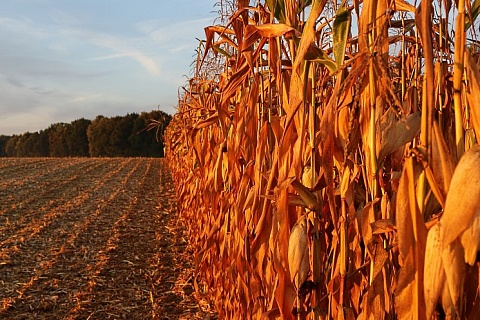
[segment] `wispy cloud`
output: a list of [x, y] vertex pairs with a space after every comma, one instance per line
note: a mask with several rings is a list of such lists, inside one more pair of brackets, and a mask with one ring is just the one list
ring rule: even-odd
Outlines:
[[[26, 45], [32, 40], [36, 41], [47, 40], [51, 42], [48, 46], [51, 50], [60, 53], [67, 53], [73, 51], [67, 46], [81, 43], [89, 43], [96, 47], [110, 50], [114, 54], [110, 55], [106, 55], [103, 59], [118, 58], [130, 58], [137, 62], [148, 72], [152, 75], [156, 76], [160, 75], [160, 69], [158, 64], [154, 59], [146, 53], [135, 47], [135, 44], [142, 43], [143, 39], [114, 35], [90, 30], [86, 27], [79, 27], [80, 20], [73, 15], [57, 10], [55, 10], [51, 15], [54, 19], [55, 24], [63, 25], [63, 28], [53, 25], [47, 26], [41, 26], [26, 18], [17, 19], [0, 17], [0, 29], [7, 30], [9, 34], [14, 33], [18, 36], [9, 39], [10, 42], [20, 42]], [[148, 41], [145, 37], [144, 42]]]
[[[195, 40], [192, 36], [194, 34], [201, 30], [212, 21], [208, 17], [203, 19], [197, 19], [181, 21], [167, 25], [161, 20], [149, 20], [140, 22], [135, 25], [137, 30], [147, 35], [150, 40], [159, 45], [167, 46], [172, 52], [178, 52], [184, 50], [191, 50]], [[203, 35], [202, 32], [199, 36]]]
[[73, 103], [79, 102], [94, 101], [99, 98], [100, 98], [105, 95], [101, 93], [94, 93], [92, 94], [86, 94], [76, 95], [71, 98], [70, 102], [75, 102]]
[[52, 20], [55, 24], [64, 26], [73, 25], [80, 25], [84, 23], [86, 18], [84, 17], [78, 17], [78, 16], [65, 11], [63, 10], [55, 9], [51, 11], [49, 15]]
[[18, 18], [0, 17], [0, 27], [3, 32], [10, 34], [20, 35], [21, 39], [11, 39], [14, 40], [19, 40], [27, 38], [30, 39], [36, 39], [38, 40], [45, 39], [51, 36], [51, 35], [46, 29], [35, 24], [33, 21], [26, 17]]
[[144, 69], [154, 76], [160, 76], [160, 69], [156, 61], [138, 50], [130, 48], [115, 47], [107, 46], [111, 50], [119, 53], [103, 56], [101, 56], [90, 58], [95, 61], [101, 60], [105, 60], [125, 58], [129, 58], [133, 59], [142, 65]]
[[24, 85], [17, 77], [13, 76], [7, 76], [6, 78], [6, 82], [15, 87], [21, 88], [25, 87]]
[[123, 58], [128, 57], [128, 55], [127, 54], [123, 54], [117, 53], [119, 54], [113, 54], [102, 56], [95, 57], [91, 58], [91, 60], [98, 61], [103, 60], [107, 60]]
[[97, 47], [109, 50], [114, 53], [90, 58], [90, 60], [104, 60], [124, 58], [129, 58], [136, 61], [148, 72], [152, 75], [156, 76], [160, 76], [160, 69], [158, 63], [146, 53], [135, 47], [136, 43], [141, 42], [141, 39], [136, 38], [122, 37], [105, 33], [91, 31], [83, 29], [68, 29], [63, 32], [82, 38], [84, 42], [88, 42]]

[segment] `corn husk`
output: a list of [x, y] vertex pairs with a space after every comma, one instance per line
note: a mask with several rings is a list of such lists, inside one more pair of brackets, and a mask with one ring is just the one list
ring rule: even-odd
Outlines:
[[445, 286], [445, 273], [443, 264], [442, 253], [441, 224], [437, 223], [428, 231], [425, 253], [424, 284], [424, 293], [426, 305], [426, 319], [430, 319]]
[[301, 286], [305, 281], [308, 275], [309, 269], [309, 255], [307, 235], [307, 219], [305, 216], [300, 218], [292, 228], [288, 243], [288, 265], [292, 282], [295, 284], [297, 290], [299, 290]]

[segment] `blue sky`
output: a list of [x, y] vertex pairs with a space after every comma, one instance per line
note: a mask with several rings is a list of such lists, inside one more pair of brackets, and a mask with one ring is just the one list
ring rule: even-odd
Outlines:
[[0, 0], [0, 134], [15, 134], [41, 130], [56, 122], [69, 122], [81, 118], [94, 119], [97, 115], [112, 116], [158, 109], [173, 114], [178, 100], [178, 90], [187, 80], [198, 42], [196, 38], [205, 39], [203, 28], [214, 23], [217, 16], [216, 0], [137, 0]]

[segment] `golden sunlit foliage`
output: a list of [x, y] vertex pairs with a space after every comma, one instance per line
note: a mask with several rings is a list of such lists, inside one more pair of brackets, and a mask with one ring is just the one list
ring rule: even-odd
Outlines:
[[191, 80], [165, 136], [166, 154], [175, 179], [180, 213], [187, 219], [198, 272], [198, 285], [205, 285], [222, 319], [376, 319], [475, 318], [479, 317], [477, 250], [480, 244], [479, 234], [480, 150], [476, 145], [480, 128], [479, 102], [480, 78], [475, 24], [480, 2], [422, 1], [414, 5], [403, 0], [375, 0], [332, 2], [326, 0], [296, 1], [280, 0], [248, 1], [237, 1], [224, 25], [205, 27], [206, 40], [200, 48], [202, 52], [196, 70], [209, 65], [213, 52], [224, 65], [217, 73], [198, 71]]

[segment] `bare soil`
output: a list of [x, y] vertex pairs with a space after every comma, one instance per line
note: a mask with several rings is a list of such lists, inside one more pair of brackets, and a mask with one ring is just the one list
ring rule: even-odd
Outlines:
[[0, 158], [0, 319], [204, 319], [215, 318], [208, 304], [194, 289], [194, 259], [188, 246], [185, 224], [177, 215], [175, 195], [170, 175], [163, 159], [131, 158], [71, 158], [67, 159], [53, 158]]

